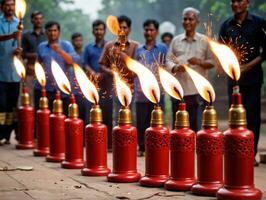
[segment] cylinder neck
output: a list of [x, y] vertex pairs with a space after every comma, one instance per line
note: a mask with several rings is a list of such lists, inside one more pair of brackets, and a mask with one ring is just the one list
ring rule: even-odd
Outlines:
[[41, 97], [39, 101], [39, 107], [40, 109], [44, 109], [48, 108], [48, 100], [46, 96], [46, 90], [43, 88], [41, 92]]
[[70, 103], [68, 108], [68, 112], [69, 118], [78, 118], [79, 115], [78, 106], [76, 102], [75, 97], [73, 94], [71, 94], [70, 99]]
[[179, 104], [179, 109], [176, 113], [175, 126], [175, 128], [179, 129], [182, 128], [188, 128], [190, 126], [189, 119], [189, 114], [186, 110], [186, 104], [182, 102], [180, 103]]
[[215, 108], [214, 110], [214, 106], [212, 106], [208, 105], [203, 112], [202, 123], [202, 127], [207, 128], [217, 128], [218, 126], [217, 114]]
[[127, 107], [123, 107], [119, 110], [118, 123], [119, 124], [132, 124], [132, 118], [130, 109]]
[[151, 121], [150, 123], [151, 127], [160, 126], [160, 125], [164, 125], [164, 114], [160, 106], [156, 105], [153, 110], [151, 114]]
[[25, 106], [28, 105], [30, 105], [30, 98], [27, 87], [23, 85], [22, 91], [22, 95], [21, 104]]
[[55, 100], [53, 102], [53, 113], [63, 113], [63, 104], [61, 98], [59, 90], [58, 92], [57, 90]]
[[90, 122], [93, 123], [98, 122], [102, 122], [102, 112], [99, 105], [97, 104], [95, 104], [90, 111]]
[[228, 122], [230, 127], [236, 127], [245, 126], [247, 125], [246, 116], [246, 112], [244, 107], [242, 104], [242, 99], [241, 94], [239, 91], [239, 87], [237, 86], [236, 85], [233, 89], [232, 100], [232, 102], [231, 106], [229, 110], [228, 117]]

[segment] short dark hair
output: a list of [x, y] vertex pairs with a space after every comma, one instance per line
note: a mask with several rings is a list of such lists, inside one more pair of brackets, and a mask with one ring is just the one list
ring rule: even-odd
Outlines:
[[143, 24], [143, 28], [152, 24], [153, 24], [156, 30], [160, 29], [159, 28], [159, 22], [157, 20], [153, 19], [149, 19], [145, 20]]
[[55, 25], [55, 27], [56, 25], [58, 29], [60, 32], [60, 24], [56, 21], [50, 21], [46, 23], [45, 26], [45, 30], [49, 30], [48, 29]]
[[72, 34], [71, 39], [73, 40], [79, 37], [83, 37], [83, 35], [81, 33], [77, 32], [76, 32]]
[[[1, 2], [1, 6], [3, 6], [7, 0], [2, 0]], [[14, 0], [13, 0], [14, 2], [16, 1]]]
[[163, 38], [168, 37], [172, 39], [173, 39], [173, 34], [169, 32], [166, 32], [161, 35], [161, 40], [163, 40]]
[[42, 15], [43, 17], [43, 13], [40, 11], [35, 11], [31, 13], [31, 18], [32, 20], [35, 16]]
[[130, 27], [131, 27], [131, 23], [132, 23], [131, 19], [125, 15], [120, 15], [118, 18], [118, 22], [121, 23], [122, 22], [126, 22], [127, 26]]
[[106, 29], [106, 25], [105, 22], [99, 19], [98, 19], [94, 21], [93, 20], [92, 27], [92, 28], [96, 27], [100, 25], [103, 25], [104, 27], [104, 31]]

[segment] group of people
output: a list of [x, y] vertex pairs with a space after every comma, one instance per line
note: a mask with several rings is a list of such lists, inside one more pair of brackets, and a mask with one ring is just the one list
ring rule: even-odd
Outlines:
[[[57, 88], [51, 72], [51, 60], [54, 59], [66, 73], [71, 83], [72, 92], [76, 97], [80, 109], [80, 117], [84, 120], [85, 124], [89, 123], [89, 112], [91, 105], [83, 97], [75, 79], [71, 64], [76, 63], [82, 67], [90, 79], [99, 85], [100, 103], [103, 115], [103, 122], [108, 126], [108, 150], [112, 149], [112, 135], [113, 120], [113, 116], [117, 117], [120, 106], [118, 99], [114, 94], [113, 79], [113, 71], [114, 57], [116, 66], [123, 77], [131, 88], [134, 95], [133, 107], [136, 111], [136, 124], [138, 131], [139, 156], [143, 156], [145, 151], [144, 138], [145, 129], [149, 127], [153, 104], [146, 98], [141, 90], [140, 84], [134, 73], [130, 72], [116, 47], [119, 45], [117, 40], [107, 42], [105, 39], [106, 25], [104, 21], [97, 19], [92, 24], [92, 32], [95, 39], [83, 48], [83, 37], [81, 33], [74, 33], [71, 38], [71, 43], [60, 39], [60, 24], [55, 21], [46, 22], [43, 30], [44, 16], [42, 12], [36, 11], [31, 14], [31, 21], [33, 25], [33, 30], [25, 31], [22, 36], [22, 48], [17, 46], [17, 40], [22, 34], [17, 30], [18, 20], [14, 15], [15, 5], [15, 0], [3, 0], [1, 4], [2, 12], [0, 19], [0, 129], [0, 139], [9, 144], [10, 134], [14, 127], [14, 116], [19, 94], [19, 78], [15, 71], [12, 60], [14, 54], [23, 56], [27, 72], [27, 86], [32, 87], [35, 109], [38, 110], [38, 103], [41, 93], [41, 86], [34, 79], [34, 63], [38, 60], [44, 67], [47, 78], [46, 90], [51, 110]], [[208, 70], [216, 65], [210, 51], [207, 36], [197, 32], [200, 12], [194, 8], [188, 7], [183, 10], [182, 22], [184, 33], [174, 37], [171, 33], [164, 33], [161, 38], [163, 43], [157, 41], [159, 22], [154, 19], [148, 19], [143, 22], [143, 35], [145, 39], [144, 45], [128, 38], [131, 31], [131, 19], [124, 15], [118, 16], [119, 27], [126, 37], [124, 53], [148, 67], [158, 79], [158, 62], [174, 75], [180, 82], [184, 90], [184, 98], [188, 109], [191, 128], [195, 131], [199, 131], [201, 120], [201, 113], [205, 104], [204, 100], [200, 97], [191, 79], [184, 69], [183, 65], [187, 65], [202, 75], [207, 78]], [[241, 78], [239, 82], [240, 88], [243, 98], [243, 103], [247, 111], [248, 128], [254, 132], [255, 138], [255, 154], [257, 150], [260, 128], [260, 112], [261, 88], [263, 80], [263, 76], [261, 64], [266, 58], [266, 23], [264, 19], [248, 12], [249, 0], [231, 0], [231, 5], [234, 15], [222, 24], [219, 35], [219, 41], [231, 47], [237, 54], [241, 67]], [[171, 98], [173, 119], [178, 108], [179, 101]], [[69, 99], [67, 95], [62, 94], [64, 113], [67, 114], [67, 107], [69, 103]], [[228, 85], [229, 104], [231, 103], [232, 81], [229, 80]], [[159, 103], [164, 110], [164, 95], [162, 89], [162, 95]], [[241, 46], [245, 45], [245, 52], [241, 52]]]

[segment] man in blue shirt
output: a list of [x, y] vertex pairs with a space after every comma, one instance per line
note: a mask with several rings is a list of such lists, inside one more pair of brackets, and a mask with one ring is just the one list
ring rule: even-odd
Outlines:
[[[49, 21], [45, 26], [46, 33], [47, 35], [48, 41], [43, 42], [38, 46], [37, 50], [38, 60], [44, 67], [46, 74], [47, 81], [46, 84], [47, 95], [49, 103], [49, 109], [53, 110], [52, 109], [52, 104], [55, 96], [56, 90], [59, 90], [57, 85], [52, 74], [51, 67], [51, 62], [53, 58], [56, 61], [65, 73], [67, 76], [71, 84], [72, 93], [76, 95], [78, 91], [77, 88], [77, 84], [74, 78], [74, 74], [73, 69], [71, 66], [75, 60], [76, 63], [79, 60], [74, 50], [74, 49], [70, 43], [66, 41], [60, 40], [60, 23], [53, 21]], [[34, 86], [35, 90], [35, 109], [37, 110], [39, 106], [39, 99], [41, 95], [41, 85], [36, 81]], [[62, 94], [63, 106], [64, 110], [64, 114], [68, 114], [67, 113], [69, 101], [68, 95]]]
[[86, 69], [87, 74], [94, 76], [96, 75], [96, 76], [100, 77], [100, 68], [99, 61], [103, 48], [106, 43], [106, 42], [104, 39], [105, 34], [106, 30], [106, 26], [104, 22], [101, 20], [95, 20], [92, 25], [93, 32], [92, 30], [92, 32], [95, 38], [95, 41], [91, 43], [88, 43], [85, 48], [84, 53], [85, 71]]
[[[157, 62], [164, 66], [165, 61], [165, 57], [167, 53], [167, 47], [163, 44], [156, 42], [156, 38], [158, 34], [159, 23], [155, 20], [151, 19], [147, 19], [143, 24], [144, 31], [145, 43], [138, 48], [135, 55], [135, 59], [139, 61], [153, 72], [159, 81], [158, 67], [156, 63]], [[142, 92], [138, 78], [135, 78], [134, 85], [135, 96], [136, 110], [137, 119], [138, 139], [139, 149], [138, 156], [143, 156], [145, 150], [144, 137], [145, 131], [150, 125], [151, 113], [154, 108], [154, 104], [147, 99]], [[163, 110], [164, 108], [164, 95], [162, 95], [159, 103]], [[162, 93], [162, 86], [161, 88], [161, 95]]]
[[[105, 34], [106, 30], [106, 25], [103, 20], [96, 19], [92, 24], [92, 33], [95, 37], [95, 41], [87, 44], [85, 47], [83, 61], [84, 59], [84, 68], [86, 73], [89, 77], [95, 84], [97, 88], [101, 89], [103, 76], [100, 72], [100, 68], [99, 61], [103, 48], [106, 43], [104, 39]], [[99, 91], [100, 93], [100, 102], [101, 108], [103, 111], [103, 113], [108, 112], [106, 113], [110, 112], [110, 103], [112, 103], [113, 102], [101, 98], [101, 91]], [[87, 109], [88, 109], [88, 114], [91, 107], [90, 103]], [[105, 120], [106, 116], [103, 116], [104, 120], [104, 122], [106, 122]]]
[[[79, 107], [79, 115], [80, 117], [84, 122], [85, 127], [89, 122], [89, 115], [90, 103], [86, 100], [81, 91], [78, 85], [76, 87], [78, 91], [77, 92], [76, 97], [76, 101]], [[75, 33], [73, 33], [71, 37], [71, 42], [78, 57], [78, 61], [76, 62], [80, 67], [84, 69], [85, 65], [84, 60], [83, 39], [83, 35], [81, 33], [77, 32]]]
[[0, 144], [2, 144], [2, 139], [4, 138], [6, 144], [9, 144], [10, 135], [14, 127], [14, 113], [17, 105], [19, 93], [19, 83], [20, 79], [15, 70], [13, 62], [13, 55], [16, 54], [18, 55], [22, 53], [22, 49], [17, 46], [17, 41], [21, 36], [21, 32], [17, 31], [17, 27], [19, 20], [14, 16], [15, 8], [15, 0], [4, 0], [1, 2], [1, 6], [3, 14], [0, 17]]
[[71, 38], [71, 42], [78, 57], [78, 61], [77, 63], [80, 67], [84, 68], [85, 65], [84, 61], [84, 57], [83, 42], [83, 35], [81, 34], [82, 33], [76, 32], [72, 34]]

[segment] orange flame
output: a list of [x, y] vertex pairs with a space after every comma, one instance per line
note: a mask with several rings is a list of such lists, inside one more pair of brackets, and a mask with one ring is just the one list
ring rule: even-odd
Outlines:
[[150, 101], [154, 103], [158, 103], [160, 99], [160, 89], [157, 81], [155, 76], [154, 75], [148, 68], [144, 66], [140, 63], [127, 56], [125, 56], [125, 60], [127, 67], [137, 75], [141, 86], [141, 88], [144, 94]]
[[24, 18], [26, 11], [27, 6], [25, 0], [16, 0], [15, 3], [15, 13], [18, 19], [20, 19], [20, 20]]
[[73, 65], [74, 69], [75, 76], [82, 92], [86, 99], [90, 101], [91, 103], [98, 104], [99, 100], [99, 96], [96, 88], [94, 84], [90, 81], [85, 73], [78, 65], [74, 63]]
[[38, 81], [42, 87], [45, 87], [46, 83], [46, 79], [45, 72], [42, 66], [39, 62], [36, 62], [34, 67], [35, 71], [35, 75], [36, 75]]
[[120, 30], [119, 23], [116, 17], [111, 15], [107, 17], [106, 23], [108, 28], [112, 34], [117, 35], [118, 35], [118, 34]]
[[52, 73], [57, 84], [61, 91], [67, 94], [70, 94], [71, 92], [71, 88], [70, 83], [67, 77], [57, 62], [53, 59], [52, 59], [51, 63], [51, 67]]
[[122, 80], [117, 72], [114, 72], [114, 76], [115, 80], [116, 90], [118, 98], [121, 104], [126, 107], [131, 103], [132, 98], [132, 94], [129, 86]]
[[214, 41], [209, 39], [209, 42], [211, 49], [218, 59], [221, 65], [224, 70], [232, 79], [236, 81], [239, 80], [240, 76], [240, 68], [238, 60], [236, 56], [232, 50], [227, 46], [226, 45], [220, 44]]
[[215, 98], [215, 92], [212, 86], [208, 80], [204, 77], [194, 70], [188, 67], [189, 66], [184, 66], [185, 69], [188, 73], [193, 81], [195, 86], [202, 98], [211, 103], [214, 102]]
[[17, 56], [14, 56], [13, 59], [14, 65], [17, 73], [20, 77], [20, 78], [24, 80], [26, 75], [26, 71], [23, 63]]
[[161, 67], [159, 67], [159, 73], [160, 81], [165, 91], [171, 96], [176, 99], [177, 99], [181, 100], [183, 97], [183, 90], [181, 85], [177, 79], [171, 74]]

